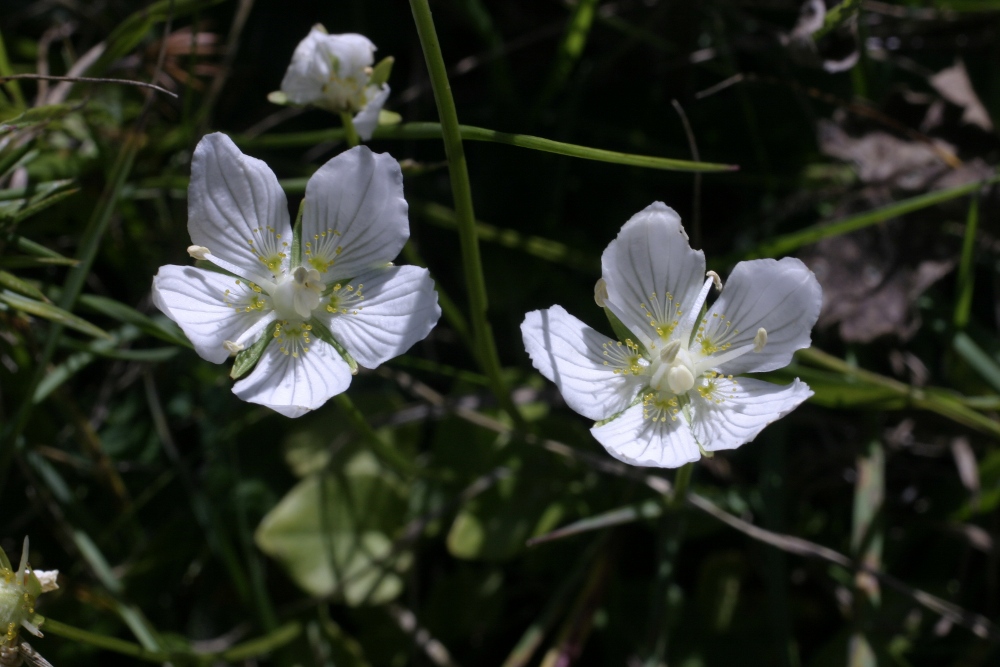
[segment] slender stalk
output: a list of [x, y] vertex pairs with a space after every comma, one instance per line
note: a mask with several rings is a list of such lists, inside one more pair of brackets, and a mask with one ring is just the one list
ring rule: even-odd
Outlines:
[[377, 458], [394, 471], [404, 477], [410, 477], [414, 471], [413, 465], [390, 445], [384, 441], [372, 427], [361, 412], [346, 393], [342, 393], [334, 397], [334, 400], [362, 438], [368, 442]]
[[340, 115], [344, 131], [345, 139], [349, 147], [352, 148], [359, 145], [361, 142], [360, 138], [353, 123], [353, 119], [349, 112], [341, 112]]
[[683, 506], [686, 500], [687, 492], [695, 463], [691, 462], [686, 464], [677, 470], [674, 482], [674, 489], [669, 504], [670, 509], [675, 510]]
[[428, 0], [411, 0], [410, 4], [430, 77], [441, 124], [443, 139], [448, 162], [463, 260], [466, 285], [469, 293], [470, 316], [478, 360], [490, 381], [492, 389], [501, 405], [521, 430], [525, 427], [524, 421], [513, 402], [501, 374], [500, 362], [487, 316], [488, 301], [479, 248], [469, 175], [456, 108], [447, 75], [447, 71], [431, 13]]
[[270, 653], [294, 640], [301, 634], [301, 625], [297, 622], [290, 622], [263, 636], [242, 643], [220, 652], [204, 653], [197, 653], [187, 649], [164, 651], [152, 651], [132, 642], [87, 631], [49, 618], [45, 620], [44, 630], [55, 635], [141, 660], [155, 663], [178, 662], [185, 664], [195, 664], [208, 665], [220, 662], [237, 662]]

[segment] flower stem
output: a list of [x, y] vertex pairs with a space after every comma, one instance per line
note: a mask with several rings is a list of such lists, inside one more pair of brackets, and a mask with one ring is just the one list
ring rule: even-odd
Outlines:
[[361, 144], [360, 138], [354, 126], [352, 116], [347, 112], [341, 112], [340, 116], [343, 126], [345, 135], [345, 139], [350, 149]]
[[669, 509], [676, 510], [681, 508], [685, 502], [693, 470], [695, 464], [692, 462], [686, 464], [677, 470], [674, 481], [674, 490], [669, 502]]
[[333, 397], [338, 406], [347, 417], [358, 433], [372, 448], [373, 452], [380, 462], [404, 478], [411, 477], [414, 472], [414, 468], [412, 464], [389, 444], [384, 441], [368, 422], [361, 412], [345, 392]]
[[477, 359], [490, 381], [491, 387], [502, 407], [511, 416], [519, 430], [525, 427], [523, 418], [517, 410], [501, 375], [500, 362], [487, 316], [488, 302], [479, 249], [470, 181], [457, 113], [443, 56], [431, 13], [428, 0], [409, 0], [425, 58], [440, 119], [443, 140], [448, 163], [457, 221], [466, 283], [469, 295], [470, 315], [474, 339], [478, 353]]

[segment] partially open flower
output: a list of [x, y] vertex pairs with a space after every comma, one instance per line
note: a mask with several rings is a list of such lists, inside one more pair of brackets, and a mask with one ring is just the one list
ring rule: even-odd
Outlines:
[[35, 619], [35, 601], [40, 594], [59, 588], [56, 582], [58, 571], [34, 571], [28, 563], [28, 553], [29, 543], [26, 536], [23, 545], [19, 568], [15, 571], [5, 552], [0, 547], [0, 650], [16, 649], [18, 642], [18, 631], [24, 629], [38, 637], [42, 636]]
[[358, 365], [371, 369], [402, 353], [429, 333], [440, 316], [436, 293], [426, 268], [390, 264], [408, 240], [409, 228], [400, 167], [390, 155], [374, 153], [364, 146], [355, 147], [326, 162], [307, 182], [299, 243], [295, 243], [285, 196], [273, 172], [261, 161], [242, 154], [229, 138], [217, 132], [204, 137], [195, 149], [189, 193], [189, 231], [194, 244], [187, 249], [193, 258], [210, 262], [222, 272], [171, 265], [161, 267], [153, 281], [153, 303], [184, 330], [200, 357], [218, 364], [237, 354], [234, 370], [234, 393], [242, 399], [268, 407], [288, 417], [296, 417], [318, 407], [347, 388]]
[[375, 45], [364, 36], [351, 33], [331, 35], [320, 25], [316, 25], [298, 45], [281, 84], [281, 91], [292, 104], [311, 105], [336, 113], [351, 114], [356, 132], [364, 140], [370, 139], [378, 124], [379, 114], [391, 90], [384, 80], [388, 73], [381, 65], [373, 69]]
[[525, 345], [535, 367], [558, 386], [568, 406], [597, 422], [591, 432], [613, 456], [633, 465], [676, 467], [698, 459], [703, 452], [735, 448], [753, 439], [766, 425], [783, 416], [813, 394], [798, 378], [785, 387], [738, 376], [744, 373], [774, 370], [788, 365], [795, 350], [807, 347], [821, 305], [821, 291], [815, 276], [797, 258], [765, 259], [738, 263], [717, 300], [701, 314], [710, 290], [721, 288], [721, 279], [712, 271], [706, 272], [703, 252], [691, 249], [676, 212], [657, 201], [630, 219], [602, 256], [603, 277], [595, 291], [595, 301], [606, 309], [621, 340], [608, 339], [559, 307], [528, 313], [521, 327]]

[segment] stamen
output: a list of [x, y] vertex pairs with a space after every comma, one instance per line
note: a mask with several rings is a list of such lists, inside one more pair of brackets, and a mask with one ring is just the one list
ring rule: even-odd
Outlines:
[[656, 392], [650, 392], [643, 396], [643, 417], [654, 422], [666, 422], [668, 417], [672, 421], [676, 421], [680, 409], [677, 396], [667, 398]]
[[263, 289], [255, 283], [237, 279], [234, 283], [237, 289], [235, 291], [228, 289], [223, 292], [223, 302], [228, 306], [239, 312], [249, 313], [255, 311], [263, 311], [269, 308], [268, 300], [262, 295]]
[[767, 331], [762, 327], [757, 330], [754, 340], [754, 352], [759, 353], [763, 350], [767, 342]]
[[668, 364], [672, 363], [676, 358], [677, 354], [681, 347], [681, 342], [678, 338], [670, 342], [660, 353], [660, 357], [662, 361]]
[[287, 256], [288, 242], [282, 240], [281, 234], [277, 234], [275, 229], [269, 226], [255, 228], [251, 231], [255, 238], [246, 239], [252, 253], [276, 277], [281, 271], [283, 263]]
[[720, 288], [721, 284], [721, 279], [713, 272], [709, 272], [705, 275], [709, 276], [688, 311], [686, 316], [680, 326], [679, 338], [686, 343], [690, 340], [691, 334], [700, 315], [703, 306], [712, 287]]
[[363, 284], [359, 283], [356, 288], [349, 284], [345, 286], [340, 283], [336, 283], [333, 287], [326, 310], [333, 314], [342, 314], [340, 315], [352, 314], [356, 315], [363, 307], [357, 304], [364, 300], [363, 289]]
[[713, 367], [720, 367], [725, 363], [749, 353], [756, 351], [754, 342], [734, 349], [730, 349], [720, 354], [703, 358], [695, 364], [696, 372], [703, 373]]
[[343, 247], [336, 244], [336, 240], [341, 236], [341, 232], [331, 229], [313, 235], [312, 241], [307, 241], [304, 245], [305, 262], [321, 273], [325, 272], [335, 264], [336, 258], [343, 252]]
[[614, 341], [609, 341], [603, 344], [603, 355], [608, 358], [603, 365], [613, 367], [613, 374], [623, 374], [640, 375], [644, 369], [643, 360], [638, 346], [630, 339], [626, 339], [625, 343]]
[[606, 281], [602, 278], [596, 282], [594, 290], [594, 300], [599, 307], [604, 308], [608, 298], [608, 294]]
[[208, 248], [204, 246], [192, 245], [187, 248], [188, 255], [197, 260], [206, 260], [210, 252]]
[[281, 354], [298, 358], [309, 351], [308, 346], [311, 342], [311, 334], [312, 326], [305, 323], [290, 324], [284, 320], [279, 322], [273, 335], [277, 341]]
[[[710, 371], [703, 376], [704, 384], [698, 385], [698, 392], [701, 397], [716, 404], [721, 404], [728, 398], [735, 398], [735, 392], [738, 388], [738, 383], [732, 375], [725, 376], [715, 371]], [[722, 386], [723, 382], [728, 382], [731, 386], [729, 390], [731, 393], [725, 395], [726, 389]]]
[[231, 356], [235, 356], [239, 352], [246, 348], [243, 344], [238, 343], [228, 340], [223, 342], [223, 347], [229, 352]]
[[668, 339], [676, 327], [682, 314], [680, 303], [674, 303], [674, 296], [668, 292], [664, 293], [663, 300], [654, 291], [650, 296], [650, 308], [644, 303], [640, 303], [639, 307], [643, 310], [651, 326], [663, 340]]

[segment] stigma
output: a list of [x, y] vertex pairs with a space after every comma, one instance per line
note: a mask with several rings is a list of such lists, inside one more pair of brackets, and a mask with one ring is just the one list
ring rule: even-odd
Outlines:
[[291, 321], [307, 320], [320, 304], [321, 296], [326, 286], [320, 280], [320, 275], [319, 271], [302, 266], [298, 266], [280, 281], [271, 295], [275, 312], [280, 319]]

